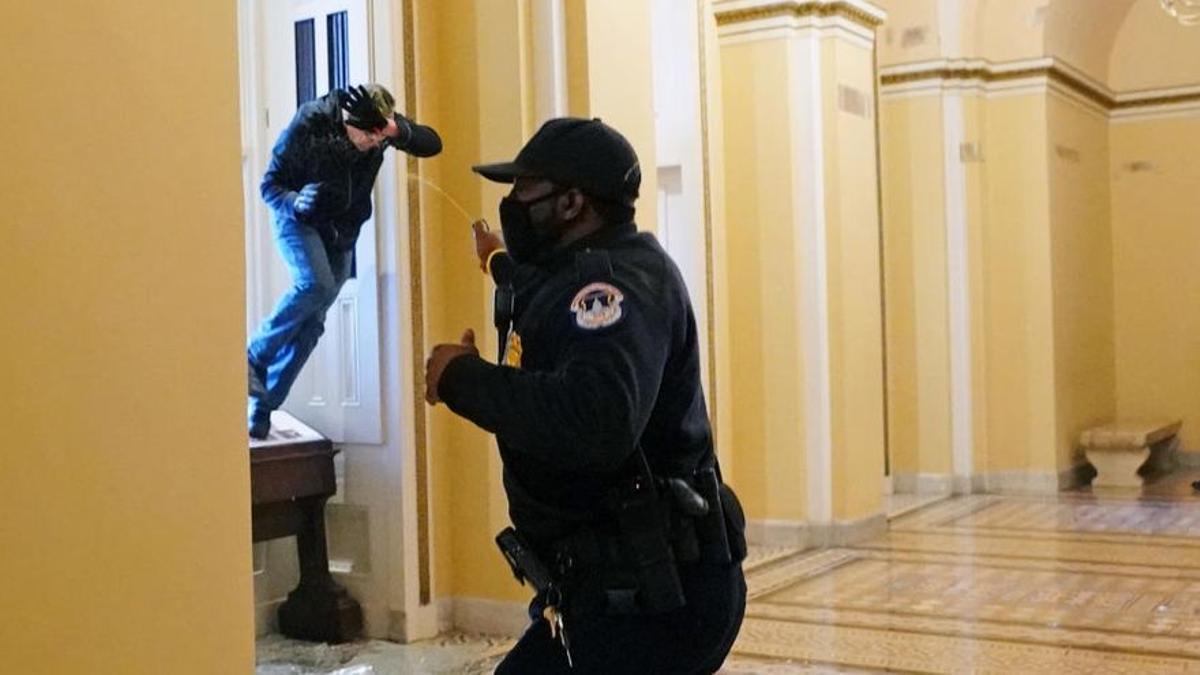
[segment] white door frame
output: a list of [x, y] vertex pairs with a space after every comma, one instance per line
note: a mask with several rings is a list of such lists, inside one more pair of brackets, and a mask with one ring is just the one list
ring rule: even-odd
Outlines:
[[[714, 373], [710, 373], [710, 289], [709, 234], [706, 226], [705, 177], [709, 169], [705, 164], [704, 135], [707, 131], [702, 123], [704, 86], [701, 80], [700, 52], [705, 47], [700, 20], [703, 7], [696, 3], [673, 0], [652, 0], [653, 32], [652, 36], [655, 61], [656, 175], [663, 171], [666, 182], [658, 186], [658, 237], [680, 270], [687, 285], [697, 325], [701, 358], [702, 379], [710, 403], [715, 395]], [[667, 27], [679, 25], [675, 31]]]
[[[376, 218], [373, 214], [364, 224], [355, 251], [357, 274], [346, 282], [326, 317], [326, 332], [298, 376], [283, 407], [335, 442], [374, 444], [382, 442], [379, 369], [380, 362]], [[263, 120], [251, 151], [258, 163], [251, 178], [258, 179], [269, 163], [272, 145], [294, 117], [296, 95], [292, 75], [296, 70], [292, 28], [299, 19], [310, 19], [314, 24], [313, 37], [315, 93], [322, 96], [329, 89], [326, 17], [342, 10], [349, 14], [349, 73], [352, 82], [369, 79], [370, 65], [367, 0], [274, 0], [257, 4], [262, 26], [252, 52], [258, 62], [257, 96]], [[289, 276], [270, 239], [270, 220], [265, 208], [253, 212], [260, 220], [251, 222], [248, 236], [256, 245], [248, 248], [250, 328], [271, 309], [271, 305], [292, 285]], [[257, 179], [246, 183], [247, 199], [257, 199]]]
[[[417, 490], [417, 453], [425, 448], [424, 438], [418, 443], [416, 429], [425, 429], [423, 403], [417, 395], [415, 366], [424, 350], [421, 311], [414, 308], [412, 271], [419, 267], [421, 252], [410, 232], [409, 202], [402, 154], [388, 153], [374, 188], [379, 319], [382, 444], [376, 445], [345, 445], [337, 500], [362, 506], [368, 512], [370, 571], [369, 575], [335, 575], [363, 605], [368, 636], [410, 640], [436, 636], [438, 629], [437, 608], [431, 601], [423, 604], [419, 571], [424, 564], [427, 581], [432, 572], [434, 534], [428, 531], [425, 556], [418, 556], [418, 514], [426, 515], [427, 510], [418, 508], [418, 494], [427, 495], [427, 490]], [[248, 221], [265, 224], [270, 215], [258, 195], [257, 185], [274, 139], [268, 137], [262, 84], [267, 72], [262, 58], [244, 58], [249, 54], [262, 55], [258, 47], [264, 40], [263, 0], [238, 0], [243, 149], [243, 173], [253, 190], [244, 210]], [[412, 12], [412, 0], [367, 0], [370, 80], [387, 84], [397, 97], [397, 111], [407, 109], [405, 78], [416, 72], [410, 51], [404, 43], [405, 23]], [[256, 255], [273, 245], [266, 227], [248, 227], [247, 256]], [[261, 295], [248, 297], [247, 321], [260, 314], [265, 303], [275, 300]], [[248, 279], [251, 288], [264, 289], [263, 279]]]

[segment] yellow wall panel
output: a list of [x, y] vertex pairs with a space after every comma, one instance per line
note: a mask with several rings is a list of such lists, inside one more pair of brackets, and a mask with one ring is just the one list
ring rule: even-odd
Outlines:
[[847, 87], [870, 95], [873, 84], [873, 52], [838, 40], [823, 41], [824, 58], [825, 146], [828, 268], [830, 366], [834, 515], [839, 520], [851, 520], [878, 513], [881, 504], [884, 451], [882, 307], [879, 247], [880, 228], [876, 170], [876, 131], [873, 111], [864, 114], [840, 103]]
[[653, 102], [652, 53], [651, 4], [642, 0], [570, 0], [586, 3], [587, 91], [587, 111], [574, 113], [587, 117], [598, 117], [621, 132], [634, 147], [642, 167], [642, 180], [637, 207], [637, 222], [640, 229], [653, 232], [657, 230], [657, 170]]
[[948, 473], [951, 467], [948, 302], [942, 109], [940, 97], [897, 98], [882, 105], [883, 191], [887, 293], [890, 452], [893, 473]]
[[1200, 151], [1200, 118], [1193, 117], [1114, 124], [1111, 129], [1112, 195], [1117, 409], [1120, 416], [1127, 419], [1183, 418], [1182, 445], [1191, 451], [1200, 448], [1200, 334], [1200, 279], [1193, 273], [1200, 244], [1200, 178], [1194, 161]]
[[[422, 163], [422, 171], [473, 215], [481, 215], [498, 228], [497, 204], [507, 187], [488, 183], [468, 169], [475, 163], [511, 159], [530, 133], [523, 89], [521, 12], [515, 3], [483, 3], [472, 0], [421, 0], [417, 7], [424, 59], [433, 72], [422, 73], [421, 106], [446, 141], [443, 154]], [[439, 406], [429, 413], [429, 453], [433, 483], [432, 504], [436, 550], [434, 589], [436, 597], [464, 596], [518, 600], [529, 595], [514, 582], [492, 544], [494, 535], [507, 524], [507, 506], [500, 483], [500, 464], [494, 440], [476, 427]], [[490, 313], [491, 285], [473, 261], [470, 229], [462, 214], [431, 189], [422, 189], [426, 290], [427, 343], [456, 342], [465, 328], [474, 327], [483, 352], [493, 354], [496, 348]]]
[[1055, 471], [1055, 403], [1048, 175], [1046, 149], [1046, 99], [1039, 95], [994, 98], [987, 103], [985, 146], [987, 155], [986, 228], [983, 241], [985, 338], [987, 380], [982, 385], [987, 391], [988, 470]]
[[938, 0], [893, 0], [889, 2], [873, 2], [887, 11], [887, 20], [876, 30], [880, 65], [890, 65], [925, 61], [938, 58], [940, 54]]
[[751, 518], [801, 519], [805, 511], [804, 378], [800, 334], [802, 300], [796, 274], [785, 272], [793, 268], [798, 234], [795, 222], [798, 207], [792, 195], [793, 168], [789, 117], [794, 114], [788, 97], [778, 95], [787, 82], [787, 46], [780, 40], [722, 47], [721, 61], [724, 90], [722, 105], [725, 122], [726, 242], [728, 265], [731, 396], [728, 402], [735, 459], [733, 480]]
[[0, 453], [0, 487], [6, 503], [0, 548], [0, 647], [12, 669], [40, 673], [248, 673], [254, 665], [248, 461], [245, 426], [245, 265], [235, 3], [66, 2], [9, 5], [0, 28], [0, 51], [6, 64], [0, 81], [14, 104], [3, 126], [5, 213], [0, 233], [10, 257], [2, 267], [5, 329], [1, 331], [4, 449]]
[[1052, 95], [1047, 102], [1048, 113], [1051, 239], [1053, 274], [1054, 331], [1057, 443], [1057, 465], [1061, 471], [1076, 462], [1075, 450], [1080, 431], [1111, 420], [1116, 414], [1112, 244], [1110, 221], [1108, 122], [1104, 117]]

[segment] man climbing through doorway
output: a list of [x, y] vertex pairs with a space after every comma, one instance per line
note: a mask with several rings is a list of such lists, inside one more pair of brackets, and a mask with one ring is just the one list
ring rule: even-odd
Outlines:
[[280, 135], [260, 187], [263, 198], [272, 212], [272, 234], [292, 278], [292, 285], [250, 339], [247, 348], [249, 368], [248, 436], [264, 440], [270, 432], [270, 413], [283, 404], [295, 380], [324, 331], [325, 314], [352, 273], [354, 249], [361, 226], [372, 214], [371, 194], [387, 145], [417, 157], [430, 157], [441, 152], [441, 139], [431, 127], [420, 125], [395, 112], [393, 95], [381, 85], [370, 84], [332, 92], [300, 106], [290, 124]]

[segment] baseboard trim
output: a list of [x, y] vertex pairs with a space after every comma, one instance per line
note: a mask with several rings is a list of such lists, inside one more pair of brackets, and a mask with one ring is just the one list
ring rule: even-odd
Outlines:
[[440, 598], [432, 604], [415, 608], [414, 612], [410, 615], [402, 610], [391, 610], [389, 618], [388, 640], [405, 644], [415, 641], [433, 638], [445, 632], [451, 627], [449, 623], [443, 623], [443, 615], [449, 616], [443, 605], [449, 601]]
[[255, 636], [259, 637], [278, 632], [278, 610], [287, 597], [282, 597], [270, 601], [255, 603]]
[[923, 473], [898, 473], [893, 476], [893, 485], [895, 494], [912, 494], [924, 496], [936, 496], [953, 494], [955, 487], [955, 477], [951, 474]]
[[763, 519], [748, 520], [746, 527], [746, 536], [749, 544], [758, 546], [787, 547], [805, 549], [847, 545], [882, 535], [886, 531], [887, 523], [886, 515], [881, 512], [857, 519], [835, 522], [828, 524], [819, 524], [802, 521]]
[[518, 638], [524, 633], [530, 622], [528, 616], [528, 602], [511, 602], [477, 598], [458, 597], [439, 600], [439, 625], [444, 625], [443, 632], [453, 629], [470, 633]]
[[846, 546], [880, 536], [887, 532], [887, 515], [881, 512], [864, 517], [848, 521], [840, 521], [833, 524], [829, 529], [829, 546]]
[[813, 526], [804, 521], [769, 519], [756, 519], [746, 521], [746, 537], [749, 544], [759, 546], [809, 548], [820, 544], [814, 543], [814, 535]]
[[970, 475], [957, 475], [953, 476], [953, 495], [959, 495], [979, 494], [987, 491], [987, 480], [985, 475], [981, 474], [974, 474]]
[[[1053, 494], [1089, 484], [1095, 473], [1094, 469], [1085, 461], [1058, 472], [998, 471], [962, 476], [949, 474], [898, 473], [891, 476], [895, 494], [912, 494], [926, 496], [974, 494], [990, 492], [995, 493], [1026, 494]], [[1175, 453], [1177, 465], [1200, 468], [1200, 453]]]
[[1082, 464], [1057, 472], [1011, 471], [995, 471], [982, 475], [985, 491], [990, 493], [1050, 495], [1085, 484], [1083, 477], [1090, 465]]
[[437, 619], [438, 633], [441, 634], [448, 632], [454, 628], [454, 611], [456, 598], [441, 598], [435, 602]]

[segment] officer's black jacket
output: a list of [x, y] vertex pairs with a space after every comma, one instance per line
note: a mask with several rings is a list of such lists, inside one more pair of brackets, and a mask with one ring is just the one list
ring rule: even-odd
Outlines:
[[544, 265], [515, 267], [514, 277], [516, 295], [513, 327], [522, 344], [521, 368], [492, 364], [475, 355], [458, 356], [447, 365], [438, 386], [438, 395], [452, 410], [497, 436], [504, 467], [504, 480], [513, 524], [533, 541], [547, 543], [602, 515], [601, 499], [617, 477], [633, 471], [639, 442], [655, 474], [687, 476], [699, 466], [713, 462], [711, 430], [702, 393], [697, 329], [690, 301], [678, 269], [652, 235], [638, 233], [632, 223], [605, 229], [555, 253]]
[[[278, 220], [297, 220], [316, 229], [329, 250], [348, 250], [354, 247], [361, 226], [372, 214], [371, 198], [374, 182], [383, 160], [383, 148], [373, 148], [366, 152], [358, 151], [347, 138], [339, 103], [344, 93], [335, 90], [325, 96], [301, 105], [289, 125], [281, 134], [274, 147], [271, 160], [260, 187], [263, 198]], [[307, 183], [321, 183], [319, 198], [314, 212], [301, 220], [292, 207], [297, 194]]]

